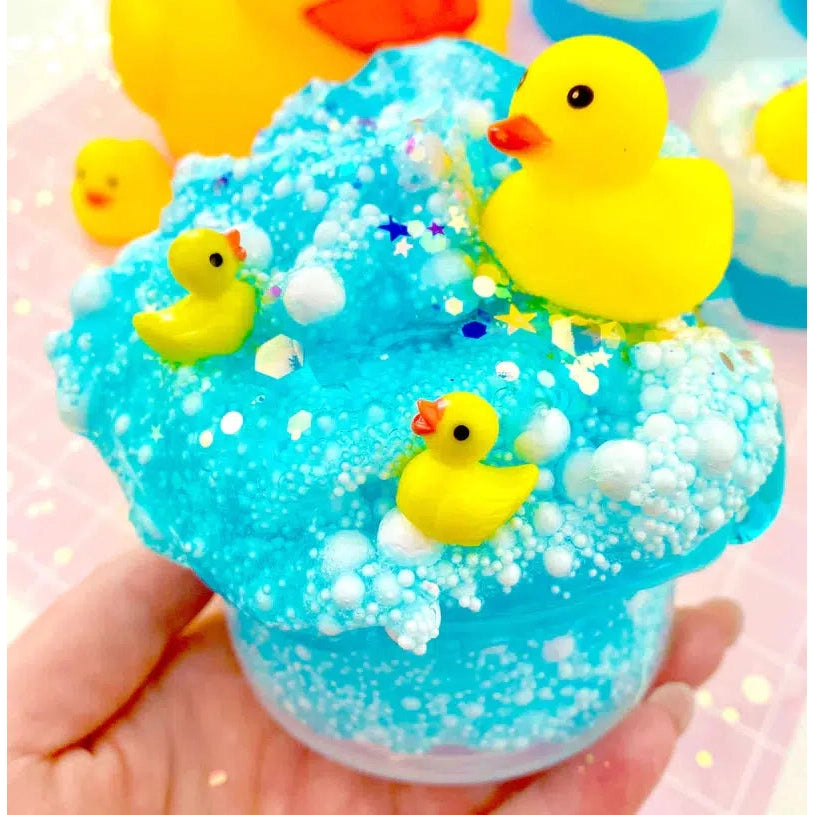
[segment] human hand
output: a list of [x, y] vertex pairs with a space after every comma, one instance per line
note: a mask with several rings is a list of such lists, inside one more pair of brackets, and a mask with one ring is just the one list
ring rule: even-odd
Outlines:
[[591, 749], [547, 771], [505, 783], [455, 787], [411, 785], [364, 776], [308, 750], [276, 725], [255, 699], [234, 658], [220, 602], [207, 605], [212, 593], [190, 572], [140, 548], [121, 555], [62, 597], [10, 647], [8, 657], [8, 798], [10, 815], [126, 815], [289, 815], [330, 815], [352, 812], [356, 815], [488, 815], [626, 815], [636, 812], [661, 777], [677, 739], [690, 721], [693, 704], [691, 688], [706, 680], [740, 632], [741, 612], [730, 600], [716, 600], [677, 613], [668, 654], [651, 695]]

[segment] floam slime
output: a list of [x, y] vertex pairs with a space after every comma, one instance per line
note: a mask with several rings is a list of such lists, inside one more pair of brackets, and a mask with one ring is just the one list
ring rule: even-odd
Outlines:
[[126, 93], [137, 106], [157, 120], [172, 154], [179, 157], [189, 153], [246, 155], [258, 130], [266, 125], [283, 99], [313, 78], [344, 79], [361, 67], [368, 54], [381, 45], [410, 42], [439, 35], [462, 35], [503, 52], [512, 0], [254, 0], [111, 0], [109, 20], [113, 61]]
[[[588, 744], [617, 722], [646, 691], [661, 658], [671, 619], [672, 580], [761, 533], [776, 514], [783, 486], [783, 445], [771, 359], [759, 344], [710, 324], [726, 313], [726, 300], [657, 324], [630, 326], [557, 308], [520, 290], [494, 260], [479, 231], [480, 215], [499, 183], [518, 167], [487, 142], [488, 125], [505, 117], [523, 68], [473, 44], [442, 40], [427, 45], [380, 52], [347, 84], [315, 82], [286, 102], [247, 159], [189, 157], [180, 164], [160, 231], [127, 247], [112, 268], [80, 280], [72, 295], [75, 325], [48, 341], [63, 419], [94, 442], [122, 483], [136, 528], [147, 546], [191, 568], [226, 599], [236, 652], [260, 698], [279, 721], [309, 745], [352, 766], [396, 778], [453, 783], [503, 778], [559, 761]], [[238, 232], [247, 255], [239, 275], [261, 296], [251, 332], [238, 351], [182, 366], [166, 362], [133, 332], [133, 314], [171, 305], [183, 295], [168, 266], [168, 252], [178, 236], [198, 228]], [[444, 538], [462, 537], [502, 494], [489, 539], [476, 546], [433, 540], [415, 502], [449, 501]], [[411, 470], [422, 463], [471, 469], [473, 494], [418, 495], [410, 488]], [[688, 139], [669, 126], [663, 154], [688, 156]], [[552, 266], [543, 229], [536, 262]], [[504, 473], [514, 483], [489, 489], [487, 480]]]
[[728, 77], [716, 82], [704, 93], [693, 116], [692, 135], [701, 152], [726, 169], [734, 192], [736, 223], [732, 262], [727, 272], [727, 281], [738, 307], [746, 317], [784, 327], [805, 328], [807, 320], [807, 180], [806, 63], [803, 59], [759, 60], [738, 65]]
[[660, 70], [670, 70], [690, 62], [704, 52], [718, 23], [725, 0], [531, 0], [531, 12], [550, 39], [557, 41], [577, 35], [603, 35], [624, 41], [640, 50], [656, 63]]
[[103, 244], [118, 246], [157, 228], [161, 210], [171, 199], [170, 167], [154, 146], [143, 140], [122, 140], [111, 138], [99, 138], [85, 145], [76, 159], [75, 176], [71, 190], [72, 205], [80, 225], [95, 240]]
[[[565, 40], [550, 47], [533, 62], [513, 97], [508, 119], [489, 128], [491, 144], [520, 160], [522, 168], [503, 182], [488, 203], [482, 219], [482, 235], [519, 288], [576, 310], [625, 322], [645, 322], [668, 318], [693, 308], [713, 292], [723, 277], [731, 255], [733, 228], [732, 196], [726, 174], [713, 162], [697, 158], [658, 158], [668, 121], [667, 93], [657, 67], [639, 51], [616, 39], [586, 36]], [[539, 263], [541, 238], [552, 266]]]

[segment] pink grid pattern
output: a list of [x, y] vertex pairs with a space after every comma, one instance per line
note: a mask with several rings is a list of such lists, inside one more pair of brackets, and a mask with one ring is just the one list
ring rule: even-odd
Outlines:
[[[54, 399], [54, 378], [41, 347], [47, 332], [69, 325], [68, 294], [71, 284], [87, 265], [109, 263], [116, 253], [88, 243], [74, 221], [68, 200], [73, 158], [84, 141], [97, 135], [144, 136], [160, 143], [154, 126], [130, 106], [108, 79], [86, 78], [9, 131], [9, 411], [8, 426], [9, 512], [8, 579], [11, 596], [36, 613], [115, 552], [137, 543], [126, 518], [127, 506], [113, 478], [91, 445], [64, 429], [57, 418]], [[681, 742], [666, 777], [643, 811], [649, 815], [760, 815], [765, 811], [805, 701], [805, 435], [805, 334], [755, 326], [756, 334], [774, 353], [787, 426], [789, 458], [788, 489], [781, 515], [771, 531], [749, 546], [730, 550], [712, 568], [680, 581], [679, 598], [685, 603], [724, 593], [739, 600], [747, 615], [743, 639], [730, 651], [721, 670], [701, 692], [696, 717]], [[712, 767], [704, 768], [706, 753], [710, 754]]]

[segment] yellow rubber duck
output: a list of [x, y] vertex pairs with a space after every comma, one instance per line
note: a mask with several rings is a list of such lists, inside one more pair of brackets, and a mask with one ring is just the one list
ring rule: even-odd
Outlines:
[[171, 153], [177, 157], [189, 153], [246, 155], [259, 129], [268, 126], [281, 101], [316, 77], [331, 80], [346, 80], [363, 65], [371, 51], [377, 46], [410, 42], [437, 34], [466, 35], [503, 52], [512, 0], [360, 0], [130, 0], [111, 0], [109, 18], [113, 63], [132, 102], [158, 121]]
[[168, 164], [155, 147], [143, 140], [123, 140], [111, 138], [99, 138], [84, 145], [76, 160], [75, 177], [72, 185], [71, 196], [74, 211], [81, 226], [92, 238], [102, 244], [118, 246], [158, 228], [161, 210], [171, 199], [171, 171]]
[[807, 82], [805, 80], [775, 94], [759, 111], [756, 117], [754, 126], [755, 150], [763, 156], [771, 172], [783, 179], [807, 183]]
[[642, 53], [621, 41], [599, 36], [579, 36], [553, 44], [533, 62], [512, 98], [508, 119], [491, 125], [487, 136], [496, 148], [519, 159], [522, 169], [506, 178], [488, 201], [481, 222], [481, 234], [518, 288], [576, 311], [628, 323], [655, 322], [693, 309], [717, 287], [729, 263], [733, 236], [733, 199], [726, 173], [713, 162], [700, 158], [658, 158], [668, 122], [667, 92], [657, 67]]
[[171, 244], [167, 257], [172, 277], [191, 294], [169, 307], [157, 312], [145, 311], [133, 316], [133, 325], [140, 338], [166, 361], [190, 365], [209, 356], [233, 353], [239, 349], [252, 329], [257, 306], [255, 289], [248, 283], [236, 279], [236, 274], [246, 256], [237, 229], [223, 234], [210, 229], [196, 229], [182, 233]]
[[479, 463], [489, 452], [497, 440], [499, 428], [498, 416], [490, 404], [477, 394], [454, 392], [434, 401], [418, 400], [418, 412], [411, 425], [413, 431], [424, 438], [427, 448], [408, 463], [400, 478], [396, 498], [397, 507], [410, 522], [429, 538], [449, 544], [476, 545], [491, 537], [499, 527], [511, 518], [531, 493], [539, 475], [538, 468], [531, 464], [499, 468]]

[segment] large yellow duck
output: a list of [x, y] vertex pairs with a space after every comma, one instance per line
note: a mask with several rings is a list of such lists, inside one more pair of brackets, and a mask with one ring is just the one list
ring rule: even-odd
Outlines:
[[413, 431], [424, 438], [427, 448], [408, 463], [400, 478], [396, 498], [397, 507], [411, 523], [431, 539], [450, 544], [476, 545], [491, 537], [499, 527], [510, 519], [531, 493], [539, 475], [538, 468], [531, 464], [499, 468], [479, 463], [489, 452], [497, 440], [499, 428], [498, 416], [491, 405], [477, 394], [456, 391], [434, 401], [418, 400], [418, 413], [412, 423]]
[[133, 316], [133, 325], [140, 338], [166, 361], [188, 365], [214, 355], [233, 353], [239, 349], [252, 329], [257, 306], [255, 289], [251, 284], [237, 280], [236, 275], [246, 255], [240, 244], [240, 236], [236, 229], [224, 234], [208, 229], [196, 229], [182, 233], [170, 245], [168, 261], [173, 278], [191, 293], [171, 306], [159, 311], [144, 311]]
[[246, 155], [257, 132], [268, 124], [282, 100], [315, 77], [344, 81], [360, 68], [371, 51], [380, 46], [412, 42], [435, 35], [467, 36], [500, 51], [504, 50], [512, 0], [224, 0], [111, 0], [109, 19], [113, 60], [125, 90], [135, 104], [158, 121], [171, 152], [177, 157], [189, 153]]
[[547, 49], [533, 62], [512, 98], [508, 119], [491, 125], [488, 135], [492, 145], [521, 161], [522, 169], [509, 176], [489, 199], [481, 220], [481, 234], [518, 288], [575, 311], [628, 323], [652, 323], [693, 309], [718, 286], [730, 261], [733, 236], [733, 198], [726, 173], [713, 162], [700, 158], [658, 158], [668, 122], [667, 90], [655, 65], [642, 53], [621, 41], [599, 36], [582, 36], [561, 41]]
[[783, 179], [807, 183], [807, 82], [804, 80], [776, 94], [758, 111], [754, 126], [755, 150], [763, 156], [771, 172]]

